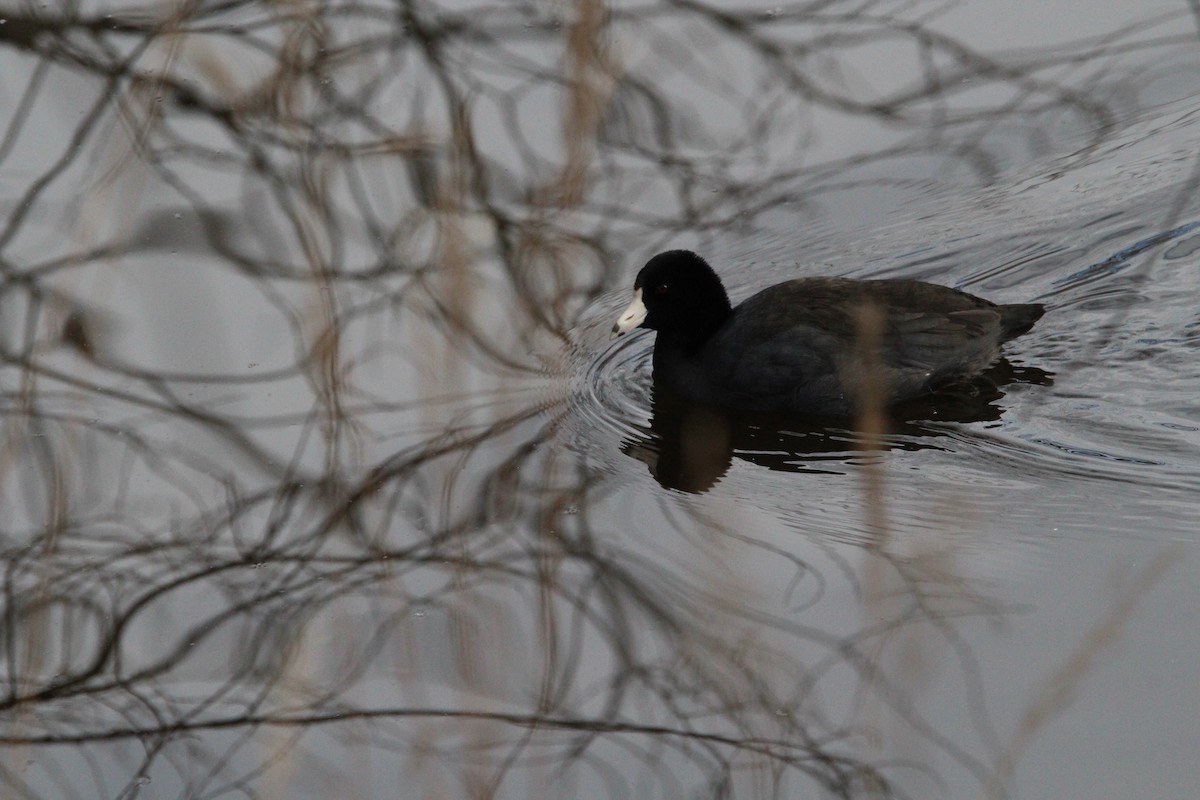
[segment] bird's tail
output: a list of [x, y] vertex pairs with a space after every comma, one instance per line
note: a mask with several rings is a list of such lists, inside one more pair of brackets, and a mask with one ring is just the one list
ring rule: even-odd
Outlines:
[[1002, 340], [1007, 340], [1021, 335], [1029, 331], [1046, 310], [1044, 304], [1009, 304], [999, 306], [1001, 314]]

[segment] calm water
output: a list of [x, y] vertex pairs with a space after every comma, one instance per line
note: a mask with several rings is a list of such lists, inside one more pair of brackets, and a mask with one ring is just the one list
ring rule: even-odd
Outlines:
[[[812, 5], [573, 3], [21, 5], [0, 12], [0, 545], [2, 561], [0, 784], [4, 798], [640, 797], [1171, 798], [1195, 795], [1200, 724], [1200, 308], [1200, 16], [1183, 0], [1135, 4], [816, 3]], [[704, 252], [737, 299], [788, 276], [923, 277], [1005, 302], [1044, 301], [1050, 311], [986, 378], [944, 400], [899, 410], [880, 443], [845, 422], [721, 414], [655, 397], [649, 376], [653, 334], [608, 339], [641, 263], [668, 246]]]

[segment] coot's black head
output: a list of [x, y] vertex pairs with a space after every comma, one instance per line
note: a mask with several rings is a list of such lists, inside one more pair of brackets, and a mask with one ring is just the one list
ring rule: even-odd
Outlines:
[[634, 296], [630, 305], [613, 326], [613, 334], [622, 335], [638, 327], [659, 331], [661, 337], [666, 336], [686, 344], [699, 345], [723, 324], [732, 310], [724, 288], [715, 272], [699, 255], [685, 250], [674, 250], [655, 255], [640, 271], [634, 283]]

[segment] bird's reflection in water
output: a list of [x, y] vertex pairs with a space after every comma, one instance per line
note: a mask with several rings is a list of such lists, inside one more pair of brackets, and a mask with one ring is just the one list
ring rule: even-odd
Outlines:
[[[646, 463], [655, 479], [664, 487], [692, 493], [702, 493], [713, 487], [727, 472], [734, 457], [774, 470], [815, 473], [841, 472], [846, 461], [861, 453], [864, 439], [852, 420], [799, 415], [727, 411], [690, 403], [657, 383], [652, 390], [651, 437], [624, 445], [623, 452]], [[1015, 365], [1004, 359], [972, 380], [894, 406], [888, 410], [888, 426], [883, 436], [872, 443], [875, 448], [916, 450], [939, 447], [938, 438], [945, 433], [939, 424], [985, 422], [999, 419], [1004, 410], [997, 403], [1005, 394], [1002, 387], [1013, 383], [1051, 385], [1053, 374], [1034, 367]]]

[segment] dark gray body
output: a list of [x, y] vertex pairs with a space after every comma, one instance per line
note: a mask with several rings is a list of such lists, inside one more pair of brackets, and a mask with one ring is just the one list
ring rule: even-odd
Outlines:
[[[885, 404], [914, 397], [983, 371], [998, 358], [1001, 343], [1028, 330], [1044, 311], [1040, 304], [999, 305], [951, 288], [910, 280], [861, 281], [841, 278], [804, 278], [774, 285], [745, 300], [699, 349], [689, 352], [660, 334], [654, 350], [655, 378], [687, 399], [727, 408], [846, 415], [854, 413], [866, 390], [877, 387]], [[863, 304], [873, 307], [878, 325], [863, 338]], [[879, 347], [863, 346], [873, 340]]]

